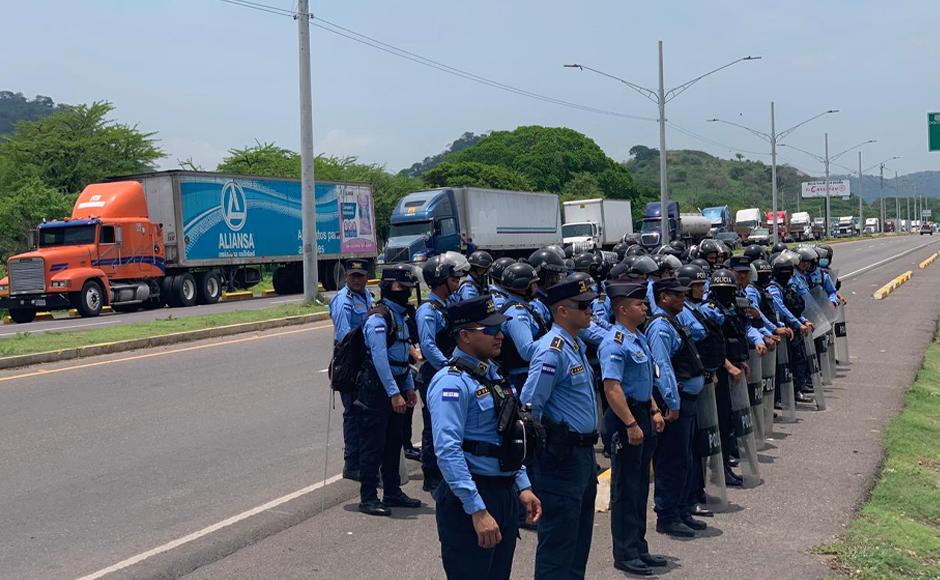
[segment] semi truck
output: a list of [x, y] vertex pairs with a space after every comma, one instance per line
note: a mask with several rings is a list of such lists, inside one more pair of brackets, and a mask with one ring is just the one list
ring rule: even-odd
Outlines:
[[631, 201], [599, 198], [563, 202], [564, 223], [562, 227], [563, 243], [572, 246], [574, 253], [591, 252], [598, 250], [610, 250], [625, 236], [633, 233]]
[[848, 237], [857, 234], [856, 218], [852, 216], [842, 216], [838, 218], [837, 226], [837, 237]]
[[379, 264], [420, 263], [435, 255], [448, 251], [486, 250], [496, 257], [526, 257], [535, 250], [544, 246], [562, 243], [562, 223], [559, 199], [556, 194], [463, 187], [438, 189], [409, 193], [399, 200], [391, 214], [389, 236], [383, 255], [379, 256]]
[[761, 213], [759, 208], [750, 208], [737, 211], [735, 218], [735, 230], [739, 235], [743, 241], [746, 241], [751, 231], [755, 228], [760, 227], [761, 223]]
[[789, 235], [792, 240], [800, 241], [811, 240], [815, 238], [813, 231], [813, 225], [809, 212], [794, 212], [790, 219], [789, 228]]
[[[261, 280], [261, 265], [272, 267], [274, 288], [279, 295], [303, 291], [300, 180], [169, 170], [88, 185], [77, 198], [70, 217], [38, 224], [36, 249], [8, 258], [8, 276], [0, 280], [0, 308], [6, 308], [14, 322], [32, 322], [38, 310], [76, 309], [83, 317], [97, 316], [105, 305], [119, 312], [168, 306], [181, 307], [218, 302], [223, 291], [251, 288]], [[335, 290], [346, 278], [342, 259], [361, 258], [370, 269], [377, 254], [372, 190], [368, 184], [320, 182], [316, 184], [318, 272], [326, 290]]]
[[[778, 234], [780, 239], [783, 240], [787, 239], [789, 231], [790, 216], [785, 210], [777, 210], [777, 220]], [[766, 227], [772, 235], [774, 231], [774, 218], [773, 211], [768, 211], [766, 214]]]
[[865, 221], [864, 233], [871, 234], [880, 233], [881, 231], [880, 221], [879, 218], [866, 218]]
[[[687, 213], [681, 214], [678, 202], [669, 202], [668, 209], [669, 239], [664, 242], [683, 240], [690, 244], [694, 244], [708, 236], [711, 228], [711, 221], [700, 214]], [[658, 201], [646, 204], [641, 230], [640, 241], [641, 245], [648, 249], [655, 248], [662, 245], [661, 234], [661, 205]]]
[[710, 229], [712, 236], [722, 232], [730, 232], [734, 231], [734, 224], [730, 206], [725, 206], [709, 207], [702, 210], [702, 215], [710, 221], [711, 227]]

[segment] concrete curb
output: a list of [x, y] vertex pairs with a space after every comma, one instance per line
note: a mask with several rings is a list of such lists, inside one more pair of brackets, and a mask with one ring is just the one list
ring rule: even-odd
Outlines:
[[873, 295], [873, 298], [877, 300], [882, 300], [899, 287], [912, 278], [912, 271], [908, 271], [893, 279], [892, 281], [878, 289]]
[[926, 259], [919, 263], [919, 269], [924, 269], [930, 266], [933, 262], [937, 260], [938, 256], [940, 256], [940, 253], [934, 253]]
[[47, 352], [0, 358], [0, 370], [27, 366], [44, 363], [83, 358], [176, 344], [252, 332], [257, 332], [282, 327], [302, 325], [330, 319], [327, 312], [322, 312], [260, 321], [222, 326], [136, 339], [91, 345]]

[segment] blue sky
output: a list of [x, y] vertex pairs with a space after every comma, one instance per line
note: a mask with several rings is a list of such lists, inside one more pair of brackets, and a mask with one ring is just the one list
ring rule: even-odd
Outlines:
[[[668, 105], [667, 119], [695, 136], [669, 129], [666, 147], [700, 149], [727, 158], [740, 151], [751, 159], [769, 160], [766, 144], [742, 130], [703, 121], [715, 116], [769, 131], [769, 101], [776, 100], [779, 130], [832, 107], [842, 111], [799, 129], [787, 142], [822, 154], [824, 132], [828, 131], [833, 154], [870, 138], [879, 142], [863, 149], [866, 167], [894, 155], [903, 156], [889, 167], [902, 173], [940, 168], [940, 154], [926, 152], [926, 112], [940, 109], [940, 75], [936, 71], [940, 2], [899, 0], [889, 3], [866, 0], [759, 2], [721, 0], [615, 1], [442, 1], [310, 0], [313, 14], [377, 39], [494, 80], [580, 104], [655, 119], [655, 105], [612, 80], [562, 67], [565, 62], [583, 63], [652, 88], [657, 82], [656, 41], [664, 40], [667, 89], [743, 55], [761, 55], [764, 60], [742, 63], [701, 81]], [[29, 2], [2, 0], [4, 32], [0, 39], [0, 89], [47, 95], [63, 103], [112, 100], [119, 120], [159, 133], [168, 168], [189, 157], [211, 170], [229, 148], [252, 144], [256, 139], [298, 149], [297, 26], [293, 20], [212, 0], [102, 0]], [[571, 127], [595, 139], [614, 159], [623, 160], [634, 143], [658, 147], [657, 123], [599, 115], [514, 95], [420, 66], [312, 27], [315, 146], [317, 153], [353, 156], [397, 170], [440, 150], [464, 131], [481, 132], [530, 124]], [[783, 161], [820, 175], [821, 165], [803, 153], [782, 150]], [[283, 9], [294, 9], [293, 0], [256, 0]], [[854, 169], [858, 158], [851, 152], [839, 161]]]

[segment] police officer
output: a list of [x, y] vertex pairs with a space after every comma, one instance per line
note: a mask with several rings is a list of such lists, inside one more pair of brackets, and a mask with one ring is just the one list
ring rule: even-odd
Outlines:
[[587, 358], [585, 344], [577, 337], [580, 330], [590, 327], [592, 315], [589, 305], [597, 296], [585, 281], [567, 280], [547, 288], [546, 299], [551, 308], [554, 321], [552, 328], [537, 344], [521, 397], [523, 404], [531, 404], [534, 415], [542, 421], [547, 433], [546, 451], [533, 462], [534, 488], [544, 507], [544, 514], [538, 528], [539, 539], [535, 565], [535, 578], [584, 578], [593, 532], [594, 506], [597, 484], [593, 446], [598, 441], [595, 393], [593, 375]]
[[437, 524], [443, 565], [448, 580], [509, 579], [517, 536], [517, 507], [521, 502], [530, 523], [535, 523], [541, 518], [541, 504], [533, 493], [522, 461], [508, 467], [500, 455], [503, 441], [497, 430], [498, 405], [503, 398], [512, 396], [500, 387], [501, 376], [492, 360], [500, 351], [502, 340], [501, 324], [507, 319], [497, 309], [488, 295], [449, 305], [447, 312], [457, 344], [449, 366], [438, 372], [432, 380], [429, 394], [435, 447], [445, 482], [435, 491]]
[[487, 251], [478, 250], [469, 255], [468, 260], [470, 267], [469, 274], [462, 282], [455, 296], [455, 300], [467, 300], [488, 292], [488, 280], [487, 278], [489, 270], [494, 261], [491, 255]]
[[502, 286], [502, 275], [507, 267], [515, 263], [515, 259], [508, 257], [502, 257], [494, 261], [489, 270], [490, 281], [489, 286], [489, 292], [493, 299], [496, 308], [499, 309], [506, 301], [508, 294]]
[[[365, 321], [367, 312], [373, 307], [373, 295], [366, 290], [368, 272], [366, 263], [361, 260], [350, 260], [345, 263], [346, 283], [331, 299], [328, 306], [330, 316], [334, 326], [334, 348], [350, 331], [361, 326]], [[355, 481], [360, 481], [360, 420], [358, 410], [353, 404], [357, 395], [353, 392], [340, 394], [343, 407], [344, 462], [343, 477]]]
[[552, 319], [551, 311], [546, 301], [546, 289], [558, 283], [566, 277], [567, 273], [563, 259], [553, 246], [549, 246], [533, 253], [528, 260], [529, 264], [533, 267], [538, 278], [536, 289], [536, 297], [532, 301], [532, 306], [540, 315], [547, 325], [551, 327]]
[[[420, 508], [421, 502], [406, 495], [400, 488], [399, 462], [402, 445], [403, 421], [406, 408], [415, 406], [417, 401], [412, 374], [410, 370], [409, 298], [419, 281], [411, 267], [399, 264], [383, 268], [379, 286], [382, 297], [367, 318], [363, 328], [367, 357], [359, 379], [360, 388], [355, 405], [361, 409], [360, 478], [361, 482], [359, 511], [370, 515], [387, 516], [391, 514], [390, 507]], [[380, 503], [377, 494], [378, 477], [380, 468], [383, 480], [384, 496]]]
[[651, 566], [666, 566], [666, 559], [650, 554], [646, 538], [647, 509], [651, 460], [655, 450], [657, 434], [663, 431], [664, 420], [652, 394], [656, 377], [652, 354], [645, 336], [639, 328], [646, 320], [648, 310], [645, 303], [646, 283], [615, 282], [607, 286], [616, 322], [601, 344], [600, 351], [605, 392], [609, 403], [609, 408], [605, 415], [605, 429], [613, 433], [611, 465], [611, 525], [614, 565], [617, 569], [640, 575], [651, 575]]
[[657, 402], [665, 414], [666, 427], [659, 439], [654, 457], [655, 489], [654, 500], [658, 532], [677, 537], [694, 537], [694, 530], [704, 530], [707, 526], [686, 512], [687, 487], [693, 466], [692, 448], [697, 399], [704, 387], [704, 367], [690, 333], [676, 318], [685, 308], [686, 295], [690, 288], [682, 285], [675, 277], [654, 282], [653, 290], [657, 307], [646, 331], [653, 357], [660, 370], [660, 378], [657, 392]]
[[446, 313], [447, 304], [460, 285], [463, 272], [459, 270], [459, 265], [444, 254], [430, 258], [422, 268], [423, 280], [430, 290], [428, 298], [418, 309], [416, 314], [419, 342], [424, 361], [419, 370], [416, 383], [423, 402], [422, 415], [423, 423], [421, 453], [420, 457], [423, 474], [423, 490], [433, 492], [441, 479], [434, 452], [430, 415], [428, 406], [427, 389], [435, 373], [446, 366], [455, 345], [452, 334], [448, 328]]
[[796, 252], [784, 251], [772, 263], [774, 279], [768, 289], [773, 299], [775, 307], [782, 318], [795, 332], [789, 343], [790, 366], [794, 381], [795, 401], [809, 403], [813, 400], [808, 392], [811, 388], [811, 379], [803, 341], [809, 339], [810, 333], [814, 327], [803, 315], [805, 302], [797, 286], [790, 283], [795, 271], [795, 263], [799, 263], [799, 256]]
[[764, 292], [772, 277], [772, 266], [761, 258], [757, 258], [750, 264], [757, 276], [751, 276], [744, 290], [746, 296], [753, 307], [758, 312], [761, 323], [766, 331], [779, 337], [792, 338], [792, 331], [780, 322], [773, 307], [771, 297]]
[[508, 267], [503, 273], [502, 284], [509, 296], [499, 311], [510, 317], [503, 324], [503, 331], [506, 339], [503, 344], [498, 360], [516, 394], [520, 393], [528, 373], [529, 363], [535, 351], [537, 342], [549, 329], [541, 314], [532, 305], [535, 298], [538, 279], [533, 268], [527, 264], [517, 263]]

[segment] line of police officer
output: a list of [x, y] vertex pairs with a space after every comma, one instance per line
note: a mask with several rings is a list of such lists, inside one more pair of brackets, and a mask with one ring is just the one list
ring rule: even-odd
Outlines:
[[[611, 458], [611, 525], [615, 568], [645, 576], [667, 559], [650, 553], [645, 533], [651, 463], [655, 466], [654, 501], [658, 533], [690, 538], [708, 526], [695, 516], [707, 516], [703, 459], [717, 448], [723, 459], [722, 486], [744, 483], [733, 470], [749, 448], [742, 441], [742, 410], [732, 402], [736, 387], [748, 372], [749, 349], [763, 355], [785, 340], [794, 354], [804, 352], [800, 342], [813, 328], [801, 311], [815, 285], [824, 288], [834, 302], [843, 301], [826, 269], [833, 258], [831, 248], [748, 247], [744, 256], [732, 258], [726, 245], [709, 239], [690, 249], [675, 241], [649, 256], [641, 246], [625, 242], [616, 246], [618, 264], [607, 264], [601, 254], [566, 255], [561, 247], [548, 247], [518, 261], [478, 251], [467, 257], [451, 252], [430, 258], [421, 270], [430, 296], [414, 313], [407, 301], [418, 282], [414, 270], [404, 264], [384, 268], [379, 286], [382, 300], [372, 304], [361, 263], [347, 264], [348, 283], [329, 304], [338, 342], [349, 329], [363, 323], [367, 356], [357, 393], [344, 397], [345, 474], [361, 481], [361, 512], [388, 516], [390, 507], [417, 507], [422, 504], [401, 492], [398, 471], [405, 409], [416, 404], [415, 386], [424, 402], [421, 459], [425, 490], [434, 492], [442, 560], [448, 578], [509, 578], [519, 525], [534, 526], [538, 532], [535, 578], [584, 577], [592, 538], [598, 468], [594, 449], [602, 430], [604, 454]], [[813, 389], [807, 357], [791, 357], [795, 393], [809, 400]], [[699, 396], [708, 393], [705, 407], [718, 415], [719, 438], [700, 422]], [[424, 361], [413, 378], [411, 344], [418, 344]], [[381, 469], [385, 498], [378, 502], [376, 487]]]

